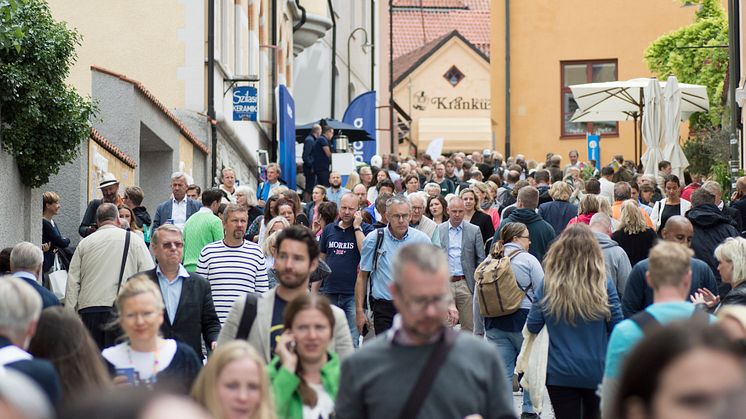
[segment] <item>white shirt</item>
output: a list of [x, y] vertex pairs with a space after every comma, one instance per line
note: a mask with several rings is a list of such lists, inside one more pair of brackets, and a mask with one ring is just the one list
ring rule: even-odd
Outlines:
[[[141, 380], [147, 380], [153, 375], [155, 356], [155, 352], [141, 352], [135, 351], [130, 348], [128, 343], [125, 342], [112, 347], [107, 348], [102, 351], [102, 356], [117, 369], [134, 368]], [[158, 353], [157, 373], [161, 372], [169, 366], [175, 355], [177, 348], [176, 341], [171, 338], [161, 341]]]
[[325, 390], [321, 384], [312, 383], [308, 383], [311, 388], [317, 393], [317, 401], [316, 406], [312, 407], [303, 404], [303, 419], [329, 419], [332, 412], [334, 412], [334, 402], [327, 392]]
[[187, 218], [187, 197], [185, 196], [180, 203], [178, 200], [177, 202], [175, 198], [172, 198], [172, 213], [171, 218], [173, 222], [178, 228], [182, 230]]
[[602, 177], [599, 179], [600, 187], [600, 195], [606, 197], [609, 201], [612, 206], [614, 203], [614, 187], [615, 183], [608, 180]]

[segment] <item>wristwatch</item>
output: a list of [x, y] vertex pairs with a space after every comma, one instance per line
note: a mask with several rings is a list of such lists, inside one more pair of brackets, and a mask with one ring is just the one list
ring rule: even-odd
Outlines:
[[362, 232], [362, 229], [359, 227], [355, 228], [354, 227], [354, 231], [358, 231]]

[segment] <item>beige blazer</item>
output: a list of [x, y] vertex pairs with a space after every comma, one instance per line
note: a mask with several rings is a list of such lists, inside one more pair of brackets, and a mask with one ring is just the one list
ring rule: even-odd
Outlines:
[[[276, 287], [261, 295], [257, 303], [257, 315], [249, 333], [248, 342], [257, 350], [268, 364], [274, 355], [270, 352], [270, 330], [276, 291]], [[343, 358], [354, 352], [351, 335], [344, 311], [337, 307], [332, 305], [335, 321], [335, 326], [332, 340], [328, 349]], [[246, 296], [236, 300], [231, 309], [227, 318], [224, 323], [218, 338], [218, 346], [235, 339], [246, 302]]]

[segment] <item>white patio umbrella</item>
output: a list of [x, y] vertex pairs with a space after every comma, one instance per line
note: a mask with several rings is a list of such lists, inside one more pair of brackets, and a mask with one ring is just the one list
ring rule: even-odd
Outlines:
[[[643, 114], [645, 89], [653, 79], [647, 78], [639, 78], [629, 80], [582, 84], [570, 86], [575, 100], [580, 109], [573, 117], [584, 114], [587, 121], [579, 120], [570, 120], [574, 122], [606, 121], [611, 120], [622, 121], [627, 120], [631, 117], [635, 122], [635, 146], [637, 151], [637, 121]], [[680, 83], [679, 88], [681, 92], [681, 109], [682, 115], [690, 115], [695, 112], [705, 112], [709, 110], [709, 104], [707, 92], [705, 86]], [[665, 86], [665, 82], [659, 82], [662, 90]], [[595, 117], [605, 118], [590, 120]], [[615, 116], [619, 117], [614, 119], [607, 119]]]
[[645, 112], [642, 118], [642, 136], [646, 146], [646, 151], [642, 156], [641, 160], [646, 174], [656, 174], [658, 164], [662, 159], [661, 149], [665, 129], [664, 122], [664, 118], [663, 97], [660, 84], [654, 79], [650, 79], [648, 86], [644, 90], [644, 106]]
[[683, 181], [683, 172], [689, 165], [688, 161], [679, 143], [679, 135], [681, 116], [681, 92], [677, 78], [669, 75], [663, 95], [664, 99], [664, 146], [662, 155], [664, 160], [671, 162], [672, 168], [672, 173], [678, 176], [681, 181]]

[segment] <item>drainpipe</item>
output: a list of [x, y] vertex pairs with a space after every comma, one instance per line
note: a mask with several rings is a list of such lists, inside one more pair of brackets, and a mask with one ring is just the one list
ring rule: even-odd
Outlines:
[[208, 73], [207, 78], [207, 94], [208, 98], [207, 105], [207, 112], [210, 126], [212, 153], [211, 175], [210, 178], [213, 186], [217, 186], [217, 136], [215, 103], [214, 98], [215, 90], [214, 86], [215, 80], [214, 74], [215, 68], [215, 0], [208, 0], [208, 58], [207, 69]]
[[740, 142], [738, 132], [740, 109], [739, 105], [736, 101], [736, 89], [738, 86], [740, 78], [740, 61], [739, 57], [740, 47], [739, 21], [740, 15], [739, 0], [728, 0], [729, 30], [729, 52], [728, 97], [731, 104], [731, 115], [730, 160], [731, 180], [733, 183], [738, 175], [738, 171], [741, 165]]
[[333, 25], [332, 28], [332, 49], [331, 72], [331, 114], [330, 116], [333, 120], [335, 117], [335, 108], [336, 86], [336, 77], [335, 73], [336, 65], [336, 52], [337, 30], [337, 25], [334, 8], [332, 0], [327, 0], [329, 10]]
[[511, 91], [510, 54], [510, 0], [505, 0], [505, 158], [507, 159], [511, 154], [511, 102]]
[[307, 17], [307, 12], [305, 8], [300, 4], [300, 0], [295, 0], [296, 5], [301, 12], [301, 18], [300, 22], [293, 27], [293, 32], [295, 32], [299, 29], [305, 24]]
[[370, 35], [371, 33], [370, 42], [371, 46], [370, 47], [371, 56], [370, 73], [371, 77], [370, 78], [371, 82], [370, 86], [370, 90], [374, 90], [375, 70], [375, 46], [376, 42], [375, 33], [375, 15], [376, 17], [375, 8], [375, 0], [371, 0], [371, 8], [370, 13], [371, 17], [370, 22]]
[[274, 106], [272, 106], [272, 118], [275, 122], [273, 132], [274, 139], [273, 137], [270, 142], [269, 158], [270, 162], [278, 162], [279, 134], [279, 124], [277, 112], [277, 107], [278, 105], [276, 96], [274, 92], [277, 85], [278, 67], [277, 62], [278, 56], [277, 51], [277, 34], [278, 30], [277, 19], [277, 1], [271, 1], [271, 17], [272, 21], [271, 26], [271, 44], [274, 48], [270, 49], [274, 55], [272, 73], [272, 87]]
[[398, 144], [398, 139], [395, 132], [394, 111], [393, 86], [394, 81], [393, 78], [393, 0], [389, 0], [388, 11], [389, 9], [389, 87], [389, 106], [390, 128], [390, 153], [395, 153], [395, 144]]

